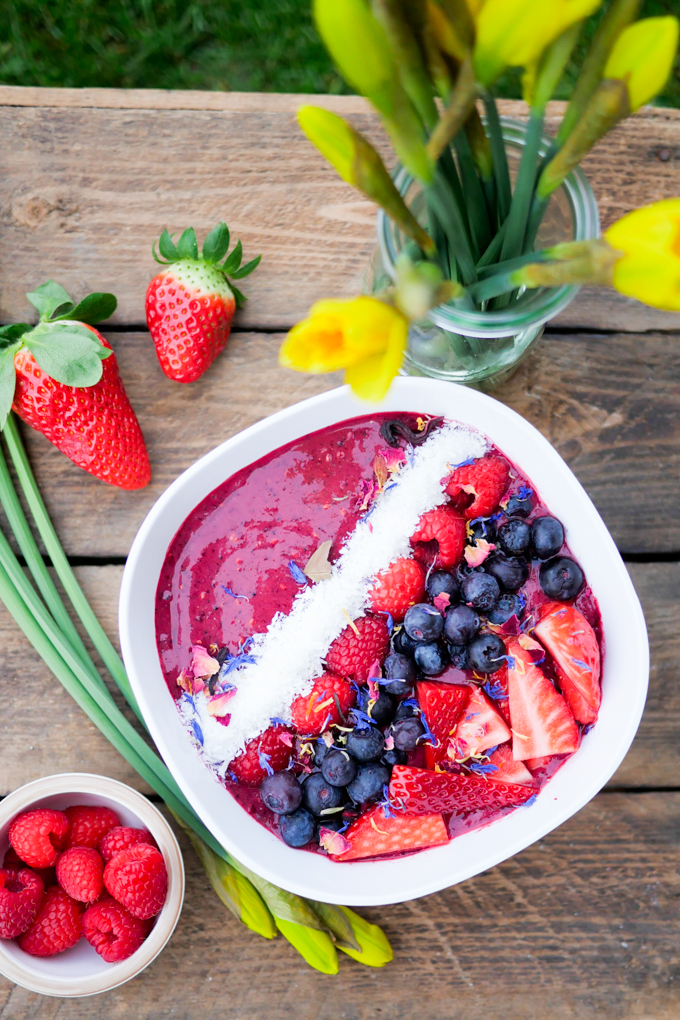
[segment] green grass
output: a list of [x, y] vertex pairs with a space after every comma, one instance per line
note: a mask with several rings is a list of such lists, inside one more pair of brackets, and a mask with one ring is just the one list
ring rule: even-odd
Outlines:
[[[350, 91], [334, 69], [315, 32], [309, 15], [311, 0], [93, 0], [0, 0], [0, 81], [6, 84], [47, 86], [156, 88], [340, 93]], [[645, 0], [644, 14], [680, 13], [680, 0]], [[680, 65], [676, 65], [675, 75], [658, 101], [680, 107]], [[499, 81], [498, 93], [510, 97], [519, 95], [519, 74], [512, 72]], [[575, 63], [568, 70], [559, 94], [565, 97], [578, 69]], [[591, 33], [596, 16], [587, 26], [586, 35]]]

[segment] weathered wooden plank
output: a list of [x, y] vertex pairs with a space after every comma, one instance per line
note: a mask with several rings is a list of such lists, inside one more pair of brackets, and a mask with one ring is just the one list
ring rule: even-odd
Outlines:
[[241, 927], [214, 896], [185, 839], [181, 837], [187, 868], [187, 893], [178, 928], [166, 950], [142, 976], [115, 991], [90, 1000], [58, 1000], [36, 997], [0, 979], [0, 1008], [3, 1019], [78, 1020], [134, 1016], [140, 1020], [168, 1017], [193, 1020], [198, 1006], [205, 1020], [335, 1020], [343, 1016], [352, 1020], [413, 1020], [420, 1016], [465, 1020], [472, 1015], [500, 1020], [676, 1020], [680, 1010], [680, 930], [678, 856], [680, 848], [680, 794], [601, 795], [582, 812], [539, 843], [496, 868], [435, 896], [362, 913], [383, 924], [395, 949], [395, 961], [382, 970], [365, 969], [341, 954], [340, 972], [334, 979], [310, 970], [282, 938], [268, 943]]
[[[263, 265], [246, 285], [250, 300], [238, 320], [244, 328], [289, 328], [319, 297], [357, 294], [375, 237], [374, 208], [343, 183], [300, 133], [293, 114], [300, 102], [315, 102], [346, 114], [373, 139], [389, 161], [393, 158], [375, 118], [361, 98], [111, 90], [44, 90], [0, 86], [0, 206], [4, 230], [1, 268], [0, 319], [16, 321], [32, 313], [23, 294], [49, 275], [74, 291], [114, 289], [121, 301], [114, 322], [142, 325], [144, 290], [155, 271], [149, 247], [162, 228], [184, 229], [188, 217], [201, 234], [222, 217], [242, 237], [247, 254], [263, 253]], [[615, 130], [584, 163], [601, 206], [604, 225], [631, 208], [677, 192], [680, 151], [680, 120], [675, 111], [648, 108]], [[564, 325], [627, 330], [680, 328], [680, 316], [644, 309], [616, 296], [585, 293], [557, 320]], [[514, 117], [524, 112], [521, 103], [506, 102], [502, 108]], [[559, 103], [547, 118], [554, 129]]]

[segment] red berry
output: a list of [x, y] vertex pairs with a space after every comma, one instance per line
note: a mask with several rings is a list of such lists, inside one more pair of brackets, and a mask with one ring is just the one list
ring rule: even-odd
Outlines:
[[562, 692], [576, 720], [584, 724], [593, 723], [597, 718], [601, 701], [600, 675], [601, 667], [599, 647], [595, 633], [585, 617], [575, 606], [552, 602], [541, 607], [539, 620], [534, 629], [534, 634], [550, 653], [555, 663]]
[[110, 895], [119, 902], [136, 918], [145, 919], [153, 917], [160, 912], [166, 899], [168, 879], [165, 863], [159, 850], [146, 844], [140, 844], [128, 848], [115, 855], [106, 865], [104, 872], [104, 884]]
[[318, 736], [330, 725], [342, 724], [347, 721], [343, 718], [356, 699], [356, 692], [348, 681], [330, 673], [316, 679], [310, 692], [295, 699], [291, 707], [293, 725], [299, 733], [308, 736]]
[[38, 809], [20, 814], [14, 819], [9, 830], [9, 841], [21, 860], [30, 867], [43, 868], [50, 867], [55, 864], [59, 852], [65, 848], [69, 827], [69, 819], [64, 812], [50, 809]]
[[259, 785], [269, 772], [267, 766], [276, 773], [287, 767], [292, 757], [292, 734], [287, 727], [276, 725], [246, 743], [244, 751], [230, 762], [228, 770], [235, 775], [238, 781], [246, 785]]
[[462, 556], [466, 540], [466, 527], [464, 518], [450, 507], [435, 507], [423, 514], [416, 530], [410, 540], [414, 550], [414, 555], [422, 562], [440, 568], [450, 569], [458, 563]]
[[333, 673], [350, 678], [361, 684], [366, 683], [375, 661], [382, 663], [389, 646], [389, 633], [386, 620], [383, 616], [366, 615], [354, 621], [353, 625], [347, 626], [331, 645], [326, 656], [326, 663]]
[[99, 844], [99, 850], [104, 861], [108, 861], [117, 853], [131, 846], [141, 843], [155, 846], [157, 845], [152, 835], [147, 830], [121, 826], [115, 826], [102, 837]]
[[580, 734], [572, 713], [565, 698], [557, 692], [551, 681], [535, 663], [535, 656], [544, 654], [542, 647], [532, 639], [522, 635], [520, 639], [508, 638], [507, 650], [510, 657], [508, 673], [509, 708], [513, 735], [513, 757], [519, 761], [550, 755], [574, 752], [579, 747]]
[[401, 813], [385, 818], [382, 807], [376, 806], [356, 819], [345, 833], [345, 838], [350, 847], [335, 858], [339, 860], [346, 861], [398, 852], [411, 851], [448, 843], [449, 838], [441, 813], [432, 813], [427, 816], [409, 817]]
[[400, 558], [378, 574], [369, 595], [372, 611], [377, 612], [389, 612], [396, 623], [401, 622], [410, 606], [422, 601], [425, 593], [425, 572], [416, 559]]
[[73, 898], [84, 903], [92, 903], [99, 897], [103, 888], [103, 875], [104, 863], [100, 854], [93, 848], [82, 846], [77, 846], [66, 850], [60, 857], [57, 863], [56, 870], [58, 884]]
[[18, 944], [23, 951], [33, 956], [48, 957], [63, 952], [77, 943], [82, 933], [82, 922], [80, 905], [58, 886], [52, 886], [46, 891], [33, 923], [27, 931], [19, 937]]
[[498, 505], [508, 485], [509, 469], [505, 461], [496, 456], [488, 455], [470, 464], [457, 468], [452, 472], [445, 490], [468, 520], [492, 514]]
[[446, 757], [450, 740], [468, 702], [472, 687], [432, 681], [422, 681], [417, 684], [417, 693], [418, 703], [436, 743], [425, 743], [425, 760], [428, 768], [434, 768], [435, 764]]
[[103, 836], [114, 826], [120, 826], [120, 820], [112, 809], [101, 806], [77, 805], [66, 808], [65, 812], [71, 824], [71, 828], [68, 836], [67, 847], [81, 846], [96, 848]]
[[128, 958], [140, 947], [147, 935], [148, 927], [144, 920], [134, 916], [119, 903], [112, 899], [106, 899], [87, 908], [83, 916], [83, 933], [86, 939], [106, 962], [114, 963]]
[[523, 804], [534, 794], [532, 787], [503, 782], [493, 782], [481, 777], [456, 773], [439, 772], [407, 766], [395, 765], [389, 787], [389, 799], [408, 815], [430, 815], [434, 812], [454, 813], [487, 807], [498, 808]]
[[26, 868], [20, 870], [8, 869], [0, 869], [0, 939], [13, 939], [28, 929], [34, 920], [44, 894], [44, 885], [42, 879], [32, 871]]

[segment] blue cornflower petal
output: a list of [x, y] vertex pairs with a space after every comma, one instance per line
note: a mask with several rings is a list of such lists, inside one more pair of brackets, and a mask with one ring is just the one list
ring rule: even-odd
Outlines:
[[306, 576], [299, 566], [292, 560], [288, 564], [288, 568], [292, 578], [297, 584], [305, 586], [308, 584], [308, 580]]

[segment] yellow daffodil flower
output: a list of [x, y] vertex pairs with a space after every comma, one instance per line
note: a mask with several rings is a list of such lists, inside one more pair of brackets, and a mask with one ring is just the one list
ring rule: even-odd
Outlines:
[[627, 84], [630, 109], [632, 113], [653, 99], [663, 88], [671, 72], [678, 48], [679, 20], [672, 16], [644, 18], [628, 26], [618, 38], [604, 68], [604, 78], [622, 80]]
[[612, 284], [619, 292], [651, 306], [670, 311], [680, 311], [680, 198], [674, 198], [655, 203], [626, 214], [604, 233], [605, 240], [623, 255], [614, 263]]
[[357, 396], [367, 401], [378, 402], [383, 399], [400, 367], [407, 341], [408, 321], [401, 312], [377, 298], [364, 296], [353, 299], [343, 300], [322, 300], [313, 305], [307, 318], [292, 328], [281, 346], [279, 360], [280, 365], [299, 371], [317, 374], [345, 369], [345, 380]]

